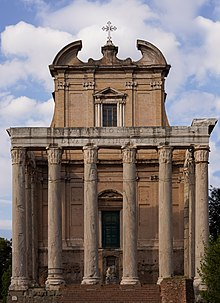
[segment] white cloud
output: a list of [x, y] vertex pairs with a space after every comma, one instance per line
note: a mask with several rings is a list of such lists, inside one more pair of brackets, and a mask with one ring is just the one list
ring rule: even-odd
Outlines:
[[0, 187], [0, 192], [2, 197], [7, 197], [11, 195], [11, 170], [10, 147], [10, 139], [6, 131], [6, 128], [17, 126], [49, 126], [52, 118], [53, 112], [54, 101], [50, 99], [44, 102], [39, 102], [36, 100], [23, 96], [16, 98], [11, 95], [2, 94], [0, 97], [0, 138], [1, 142], [0, 157], [0, 171], [4, 173], [4, 178], [1, 178]]
[[0, 123], [8, 127], [11, 126], [31, 126], [35, 125], [42, 126], [49, 126], [52, 118], [54, 102], [52, 98], [44, 102], [38, 102], [37, 100], [33, 99], [23, 96], [16, 98], [12, 95], [8, 95], [3, 98], [3, 100], [0, 99]]
[[180, 97], [169, 105], [168, 115], [172, 118], [172, 122], [176, 124], [183, 125], [190, 125], [193, 118], [204, 118], [209, 117], [207, 118], [215, 117], [217, 118], [219, 116], [220, 112], [219, 108], [220, 96], [216, 96], [210, 93], [199, 91], [188, 91], [183, 93]]
[[17, 24], [6, 27], [5, 31], [1, 35], [1, 50], [6, 59], [4, 63], [0, 67], [0, 85], [3, 87], [12, 85], [19, 80], [25, 80], [29, 77], [43, 84], [48, 90], [52, 90], [52, 84], [51, 77], [49, 72], [48, 65], [51, 64], [56, 53], [64, 46], [74, 40], [73, 36], [68, 33], [57, 30], [54, 30], [50, 28], [36, 27], [30, 24], [21, 21]]

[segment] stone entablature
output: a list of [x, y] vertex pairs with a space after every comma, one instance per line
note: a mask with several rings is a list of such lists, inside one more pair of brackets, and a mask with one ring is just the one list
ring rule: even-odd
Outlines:
[[93, 128], [43, 128], [39, 127], [25, 128], [11, 128], [7, 130], [11, 138], [12, 147], [16, 146], [32, 148], [45, 148], [50, 144], [55, 144], [64, 148], [72, 148], [70, 147], [80, 148], [88, 144], [93, 144], [102, 148], [102, 146], [119, 148], [122, 146], [129, 144], [139, 147], [156, 147], [162, 145], [169, 145], [175, 147], [188, 147], [191, 145], [204, 145], [209, 144], [210, 129], [214, 127], [217, 121], [216, 119], [205, 119], [199, 125], [198, 120], [193, 120], [192, 127], [184, 126], [162, 127], [128, 127], [118, 128], [114, 127], [104, 128], [99, 127]]

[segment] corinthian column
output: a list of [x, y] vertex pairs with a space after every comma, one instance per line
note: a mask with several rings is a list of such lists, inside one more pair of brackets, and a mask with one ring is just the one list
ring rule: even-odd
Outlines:
[[184, 167], [184, 276], [190, 278], [194, 277], [195, 273], [195, 215], [195, 169], [193, 153], [193, 149], [187, 149], [186, 152]]
[[195, 287], [201, 288], [203, 287], [199, 273], [200, 269], [200, 264], [201, 260], [204, 255], [204, 251], [205, 247], [208, 243], [209, 233], [209, 228], [208, 205], [208, 166], [209, 150], [209, 146], [196, 146], [194, 154], [195, 160], [195, 195], [196, 199], [195, 206], [195, 212], [196, 214], [195, 221], [195, 276], [194, 283]]
[[137, 274], [137, 230], [136, 207], [136, 163], [135, 165], [136, 157], [136, 148], [127, 146], [122, 149], [123, 157], [123, 274], [121, 284], [138, 284], [139, 280]]
[[84, 275], [83, 279], [82, 284], [97, 284], [100, 280], [98, 265], [98, 220], [97, 185], [97, 164], [96, 166], [98, 152], [97, 151], [97, 147], [93, 146], [86, 146], [83, 148], [84, 154]]
[[172, 148], [168, 146], [163, 146], [159, 148], [159, 275], [158, 284], [164, 278], [169, 277], [173, 275], [173, 266], [172, 261], [173, 257], [173, 245], [172, 222]]
[[11, 150], [12, 162], [12, 276], [11, 281], [10, 290], [24, 290], [28, 288], [27, 269], [27, 262], [26, 255], [27, 257], [26, 246], [26, 215], [25, 174], [25, 170], [26, 152], [25, 148], [14, 148]]
[[62, 150], [57, 147], [49, 147], [47, 151], [48, 155], [48, 275], [46, 283], [46, 288], [50, 290], [55, 290], [59, 289], [60, 285], [64, 284], [62, 264], [62, 225], [61, 196], [60, 180], [61, 166], [61, 160]]

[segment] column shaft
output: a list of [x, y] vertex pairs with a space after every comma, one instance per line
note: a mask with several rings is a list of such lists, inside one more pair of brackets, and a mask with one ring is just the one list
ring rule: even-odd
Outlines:
[[136, 148], [132, 147], [126, 147], [122, 150], [123, 156], [123, 274], [121, 284], [138, 284], [139, 280], [137, 274], [137, 232], [136, 195], [136, 166], [135, 162], [136, 158]]
[[208, 168], [209, 146], [197, 146], [194, 153], [195, 159], [195, 188], [196, 206], [195, 213], [196, 211], [195, 224], [195, 278], [194, 282], [195, 286], [202, 286], [201, 279], [199, 273], [201, 260], [204, 254], [205, 247], [208, 243], [209, 233], [209, 227], [208, 204]]
[[97, 159], [97, 147], [91, 146], [86, 146], [83, 148], [84, 152], [84, 275], [83, 279], [82, 284], [97, 284], [100, 280], [98, 265], [98, 216], [97, 193], [97, 164], [96, 166]]
[[164, 278], [172, 276], [173, 272], [173, 266], [172, 262], [173, 258], [173, 246], [172, 223], [172, 148], [167, 146], [159, 147], [159, 278], [158, 282]]
[[26, 150], [23, 148], [14, 148], [11, 150], [12, 162], [12, 220], [12, 276], [11, 281], [10, 290], [24, 290], [28, 288], [27, 269], [27, 264], [26, 237], [26, 205], [25, 182], [25, 172]]
[[186, 150], [186, 156], [184, 166], [184, 276], [190, 278], [194, 277], [195, 271], [195, 213], [195, 168], [193, 154], [192, 150]]
[[60, 148], [56, 147], [50, 147], [48, 150], [48, 277], [46, 283], [47, 289], [54, 290], [59, 289], [60, 285], [64, 284], [62, 264], [62, 218], [60, 178], [61, 168], [61, 158], [62, 152]]

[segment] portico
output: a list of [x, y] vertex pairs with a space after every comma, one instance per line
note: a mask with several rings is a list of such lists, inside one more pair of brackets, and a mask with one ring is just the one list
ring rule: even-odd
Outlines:
[[[48, 274], [45, 286], [49, 289], [57, 289], [66, 282], [63, 274], [62, 245], [62, 211], [60, 193], [61, 172], [63, 163], [62, 156], [63, 150], [82, 149], [84, 157], [84, 268], [83, 284], [95, 284], [100, 282], [100, 278], [98, 254], [99, 247], [98, 240], [98, 215], [97, 190], [98, 180], [97, 176], [99, 156], [98, 147], [121, 150], [121, 162], [123, 166], [123, 244], [122, 248], [123, 258], [123, 272], [121, 284], [139, 284], [137, 269], [137, 235], [136, 166], [137, 161], [136, 151], [147, 148], [157, 150], [158, 154], [159, 176], [158, 192], [159, 198], [159, 232], [158, 236], [159, 254], [159, 280], [173, 275], [173, 263], [172, 198], [172, 152], [177, 148], [193, 151], [195, 162], [195, 199], [196, 203], [195, 220], [195, 231], [189, 231], [195, 234], [195, 260], [191, 261], [195, 263], [196, 273], [199, 269], [199, 263], [204, 250], [204, 246], [208, 239], [207, 229], [208, 225], [208, 187], [207, 183], [208, 177], [208, 155], [209, 149], [207, 140], [210, 128], [214, 126], [216, 120], [194, 121], [191, 127], [169, 128], [169, 139], [165, 130], [160, 128], [155, 129], [160, 138], [154, 138], [155, 128], [148, 128], [101, 129], [64, 129], [61, 134], [59, 129], [54, 129], [40, 128], [12, 128], [8, 130], [11, 137], [12, 146], [13, 174], [13, 216], [14, 220], [13, 235], [14, 239], [24, 239], [13, 243], [13, 267], [11, 289], [26, 289], [30, 283], [27, 271], [27, 264], [26, 245], [27, 240], [25, 230], [27, 224], [25, 219], [27, 210], [25, 206], [25, 170], [28, 164], [26, 151], [43, 150], [47, 151], [48, 165]], [[97, 133], [102, 133], [102, 139], [97, 138]], [[168, 139], [170, 144], [163, 144]], [[137, 134], [133, 139], [132, 134]], [[108, 137], [111, 131], [111, 138]]]

